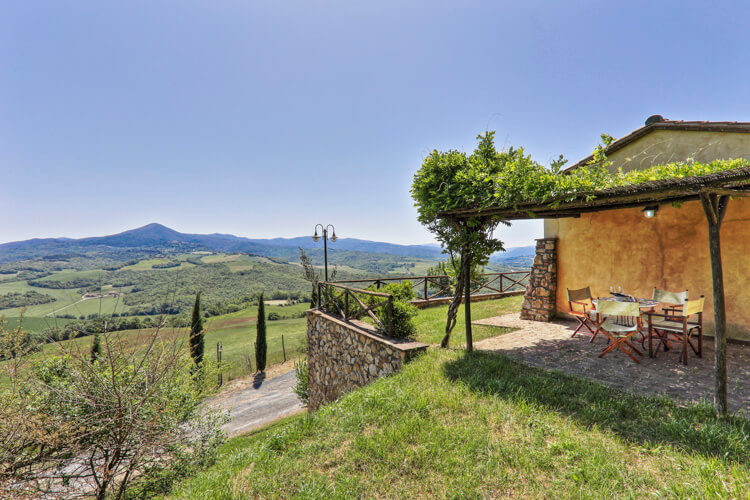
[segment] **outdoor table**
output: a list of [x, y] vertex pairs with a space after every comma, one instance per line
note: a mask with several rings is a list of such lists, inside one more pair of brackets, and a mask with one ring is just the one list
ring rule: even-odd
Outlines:
[[[640, 309], [645, 310], [649, 310], [654, 308], [659, 305], [659, 301], [651, 299], [643, 298], [635, 298], [639, 303]], [[599, 297], [601, 298], [591, 300], [595, 305], [599, 300], [610, 301], [621, 301], [625, 302], [627, 300], [616, 297]]]
[[[657, 307], [661, 302], [652, 299], [642, 298], [635, 298], [639, 303], [640, 311], [651, 311]], [[601, 297], [597, 299], [592, 299], [592, 302], [596, 308], [598, 300], [607, 301], [620, 301], [624, 302], [629, 301], [624, 297], [611, 296], [613, 297]], [[646, 336], [644, 334], [641, 330], [641, 344], [645, 347]], [[599, 314], [597, 312], [597, 323], [600, 323], [602, 320]], [[621, 317], [618, 321], [622, 321]]]

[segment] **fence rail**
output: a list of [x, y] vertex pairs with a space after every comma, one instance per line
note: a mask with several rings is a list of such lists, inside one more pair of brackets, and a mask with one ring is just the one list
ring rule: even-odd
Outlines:
[[[337, 282], [319, 282], [317, 290], [317, 309], [340, 317], [345, 321], [357, 320], [365, 314], [387, 335], [393, 332], [393, 295], [386, 293], [350, 287]], [[385, 318], [379, 318], [375, 311], [385, 310]], [[370, 297], [363, 301], [359, 296]]]
[[[391, 282], [397, 282], [410, 281], [415, 291], [416, 301], [427, 302], [438, 300], [442, 301], [451, 296], [454, 283], [453, 279], [448, 275], [434, 275], [426, 276], [381, 277], [368, 279], [338, 280], [329, 284], [343, 287], [343, 284], [364, 285], [363, 289], [374, 284], [378, 288]], [[471, 296], [477, 297], [482, 295], [507, 294], [524, 290], [530, 275], [530, 271], [517, 271], [513, 272], [493, 273], [480, 273], [477, 279], [470, 280], [472, 285]]]

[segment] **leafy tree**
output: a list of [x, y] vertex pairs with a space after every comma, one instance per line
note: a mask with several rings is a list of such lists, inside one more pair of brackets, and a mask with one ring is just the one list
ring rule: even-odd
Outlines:
[[264, 306], [264, 298], [262, 292], [259, 299], [257, 318], [255, 349], [256, 363], [258, 371], [264, 372], [265, 370], [267, 359], [266, 320]]
[[[450, 220], [442, 216], [443, 212], [455, 208], [464, 208], [469, 204], [475, 190], [493, 182], [493, 179], [509, 169], [527, 169], [532, 162], [522, 149], [511, 149], [499, 153], [494, 146], [494, 132], [487, 132], [478, 136], [479, 143], [475, 151], [470, 155], [456, 151], [443, 152], [433, 151], [425, 160], [414, 178], [412, 193], [418, 212], [418, 220], [434, 234], [449, 256], [450, 266], [460, 270], [456, 278], [454, 296], [449, 306], [444, 338], [441, 343], [441, 347], [447, 347], [456, 321], [457, 312], [469, 280], [472, 265], [485, 266], [493, 252], [504, 250], [502, 242], [494, 238], [493, 233], [499, 223], [509, 224], [495, 217], [477, 217], [467, 220]], [[471, 349], [471, 340], [467, 337], [467, 348]]]
[[201, 406], [201, 389], [190, 377], [190, 361], [178, 341], [165, 341], [157, 329], [141, 348], [129, 352], [117, 338], [103, 333], [103, 341], [110, 347], [102, 351], [100, 363], [92, 363], [77, 345], [58, 344], [63, 356], [46, 356], [34, 364], [34, 369], [21, 372], [6, 371], [12, 382], [10, 388], [0, 388], [0, 436], [0, 491], [12, 491], [20, 497], [88, 497], [121, 499], [126, 495], [135, 498], [153, 497], [169, 488], [169, 481], [208, 465], [222, 439], [220, 419]]
[[199, 290], [196, 295], [195, 302], [193, 308], [189, 341], [190, 347], [190, 353], [195, 365], [196, 370], [200, 368], [202, 364], [204, 352], [204, 335], [203, 320], [201, 314], [200, 300], [201, 296], [201, 292]]

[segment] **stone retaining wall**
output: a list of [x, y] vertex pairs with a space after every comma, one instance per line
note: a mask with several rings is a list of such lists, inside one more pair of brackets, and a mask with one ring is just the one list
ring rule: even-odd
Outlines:
[[553, 238], [537, 239], [535, 257], [526, 291], [521, 313], [521, 319], [548, 322], [554, 317], [556, 307], [557, 285], [557, 239]]
[[380, 377], [388, 375], [400, 370], [404, 363], [427, 348], [426, 344], [406, 340], [392, 339], [378, 335], [367, 323], [357, 322], [347, 322], [317, 310], [310, 310], [307, 314], [308, 323], [307, 338], [308, 345], [309, 389], [309, 408], [313, 410], [326, 403], [334, 401], [344, 394], [369, 383]]

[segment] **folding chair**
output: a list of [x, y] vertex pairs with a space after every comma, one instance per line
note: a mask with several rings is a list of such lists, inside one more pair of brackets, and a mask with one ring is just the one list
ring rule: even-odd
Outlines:
[[[688, 345], [700, 359], [702, 354], [703, 311], [705, 300], [702, 295], [699, 299], [687, 300], [679, 310], [679, 315], [675, 312], [667, 312], [663, 313], [647, 312], [649, 339], [649, 355], [654, 357], [663, 344], [666, 350], [669, 341], [679, 341], [682, 345], [681, 360], [686, 366], [688, 362]], [[652, 345], [654, 336], [660, 339], [655, 351]], [[695, 336], [697, 336], [697, 348], [693, 342]], [[690, 316], [697, 316], [696, 320], [690, 321]]]
[[640, 363], [634, 354], [643, 355], [630, 341], [631, 337], [640, 331], [642, 326], [640, 305], [637, 301], [633, 302], [607, 301], [599, 300], [597, 306], [597, 313], [605, 319], [599, 324], [597, 332], [601, 331], [612, 343], [599, 354], [600, 358], [618, 348], [630, 357], [634, 362]]
[[680, 292], [675, 292], [667, 291], [656, 288], [653, 288], [652, 299], [661, 303], [664, 314], [669, 315], [673, 314], [678, 315], [682, 312], [682, 308], [688, 297], [688, 291]]
[[590, 315], [592, 313], [596, 313], [589, 286], [585, 288], [573, 290], [567, 289], [567, 293], [569, 308], [569, 312], [579, 323], [571, 337], [575, 337], [576, 334], [580, 333], [584, 334], [581, 329], [586, 328], [591, 336], [590, 342], [593, 342], [597, 332], [597, 325]]
[[[688, 293], [686, 289], [684, 292], [673, 292], [659, 289], [654, 287], [652, 295], [652, 299], [660, 303], [661, 314], [664, 314], [663, 321], [680, 321], [680, 316], [682, 312], [682, 308], [687, 299]], [[660, 341], [659, 346], [663, 345], [665, 351], [669, 350], [671, 346], [666, 342], [661, 343], [661, 332], [657, 330], [653, 330], [642, 336], [641, 345], [645, 348], [645, 344], [648, 339], [649, 343], [649, 356], [652, 357], [652, 352], [651, 347], [653, 340], [650, 335], [656, 335]], [[656, 309], [653, 309], [648, 312], [657, 313]]]

